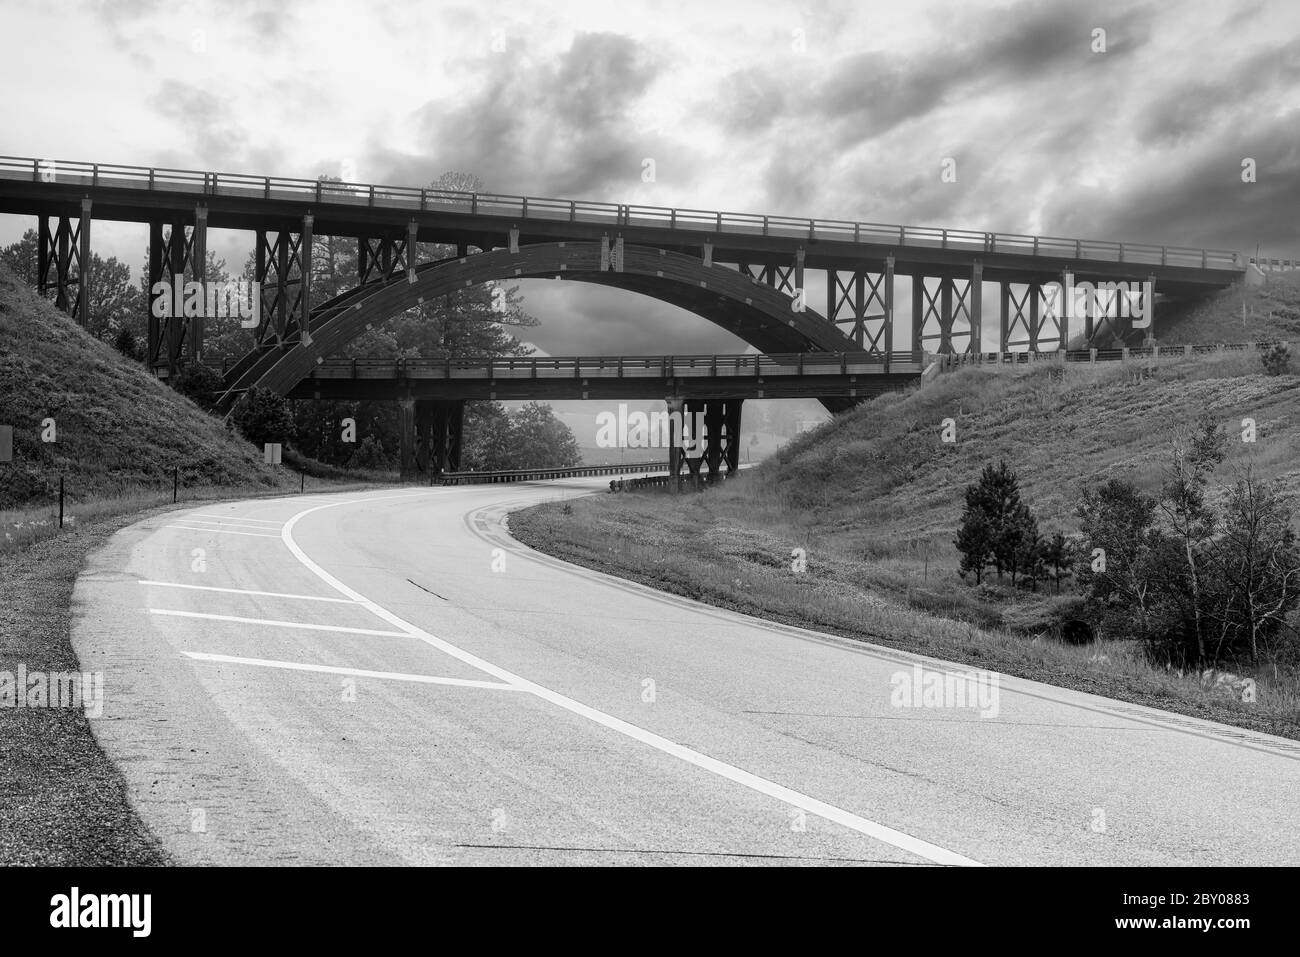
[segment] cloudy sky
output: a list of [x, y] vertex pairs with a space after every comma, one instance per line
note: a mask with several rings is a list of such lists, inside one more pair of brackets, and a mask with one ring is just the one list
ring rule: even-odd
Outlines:
[[[11, 155], [306, 177], [347, 172], [360, 181], [421, 186], [448, 169], [474, 173], [493, 191], [546, 196], [1211, 247], [1300, 256], [1300, 5], [1293, 0], [1129, 3], [1019, 2], [767, 2], [763, 0], [507, 3], [121, 0], [0, 0], [0, 152]], [[676, 310], [621, 291], [533, 281], [525, 285], [527, 308], [544, 322], [529, 337], [550, 354], [740, 351], [733, 337]], [[146, 238], [143, 226], [96, 224], [95, 250], [139, 264]], [[252, 238], [228, 233], [212, 244], [238, 269]], [[0, 243], [12, 242], [32, 222], [0, 216]], [[1242, 183], [1242, 161], [1255, 160], [1258, 182]], [[955, 161], [956, 182], [941, 181], [944, 159]], [[646, 160], [654, 160], [654, 182], [643, 181]]]

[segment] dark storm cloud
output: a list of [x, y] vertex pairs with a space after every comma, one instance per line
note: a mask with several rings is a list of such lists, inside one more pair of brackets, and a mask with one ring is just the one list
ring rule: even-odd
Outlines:
[[426, 103], [414, 116], [423, 146], [419, 159], [379, 151], [369, 164], [393, 182], [425, 183], [446, 169], [463, 169], [479, 175], [489, 190], [536, 195], [598, 197], [610, 190], [621, 193], [640, 181], [643, 159], [675, 153], [660, 138], [640, 132], [629, 118], [639, 100], [645, 97], [663, 68], [656, 57], [630, 37], [604, 33], [579, 35], [557, 62], [532, 64], [491, 55], [475, 63], [487, 79], [482, 87], [461, 97], [448, 97]]
[[[1295, 131], [1300, 123], [1300, 109], [1282, 116], [1265, 118], [1243, 126], [1231, 137], [1220, 136], [1199, 152], [1166, 161], [1152, 160], [1117, 189], [1069, 191], [1050, 205], [1043, 218], [1058, 234], [1190, 246], [1253, 250], [1257, 242], [1274, 249], [1274, 255], [1293, 255], [1300, 242], [1300, 228], [1291, 214], [1279, 215], [1279, 211], [1300, 209], [1300, 148]], [[1257, 183], [1242, 182], [1242, 160], [1248, 156], [1257, 162]]]
[[[1215, 126], [1224, 114], [1231, 111], [1251, 108], [1251, 104], [1265, 104], [1277, 98], [1280, 103], [1293, 96], [1295, 82], [1300, 79], [1300, 37], [1287, 43], [1264, 50], [1196, 83], [1172, 88], [1147, 106], [1138, 124], [1139, 134], [1144, 144], [1167, 145], [1196, 135]], [[1215, 54], [1215, 47], [1211, 41], [1207, 50], [1193, 51], [1191, 55]]]
[[[805, 69], [786, 61], [733, 72], [724, 87], [732, 94], [719, 119], [725, 128], [736, 131], [765, 129], [783, 117], [813, 116], [823, 131], [833, 131], [835, 147], [843, 148], [880, 138], [908, 121], [920, 121], [940, 106], [1006, 88], [1020, 87], [1028, 81], [1068, 82], [1070, 76], [1097, 63], [1091, 48], [1093, 28], [1105, 28], [1109, 59], [1130, 57], [1149, 41], [1152, 11], [1138, 7], [1116, 7], [1109, 12], [1040, 0], [1016, 4], [1004, 11], [947, 11], [923, 50], [861, 52], [834, 62], [826, 75], [806, 83], [800, 79]], [[782, 95], [786, 89], [799, 89], [798, 95]]]

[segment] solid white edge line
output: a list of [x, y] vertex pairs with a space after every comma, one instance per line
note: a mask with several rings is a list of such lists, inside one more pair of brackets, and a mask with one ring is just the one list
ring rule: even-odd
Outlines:
[[293, 529], [302, 518], [321, 510], [406, 496], [387, 496], [383, 498], [357, 499], [318, 505], [295, 514], [285, 524], [281, 532], [282, 541], [302, 564], [329, 585], [412, 637], [422, 641], [461, 661], [562, 708], [725, 779], [938, 864], [961, 866], [983, 866], [980, 862], [862, 817], [688, 748], [525, 679], [457, 647], [415, 626], [371, 601], [333, 576], [310, 558], [297, 544], [292, 535]]
[[324, 596], [315, 596], [221, 587], [159, 581], [153, 580], [138, 580], [136, 584], [144, 586], [151, 586], [247, 595], [335, 603], [356, 603], [349, 599]]
[[278, 537], [274, 533], [266, 534], [259, 532], [238, 531], [236, 530], [211, 527], [176, 525], [169, 524], [163, 527], [169, 528], [189, 530], [211, 533], [242, 535], [253, 537], [262, 537], [273, 538]]
[[186, 657], [203, 661], [246, 665], [286, 670], [321, 673], [419, 683], [497, 690], [523, 690], [516, 686], [503, 683], [425, 675], [375, 671], [274, 660], [193, 652], [182, 652]]
[[306, 623], [283, 620], [264, 619], [175, 610], [149, 608], [150, 614], [176, 617], [180, 617], [258, 625], [268, 627], [294, 628], [307, 630], [366, 635], [394, 637], [405, 637], [406, 633], [402, 631], [388, 631]]

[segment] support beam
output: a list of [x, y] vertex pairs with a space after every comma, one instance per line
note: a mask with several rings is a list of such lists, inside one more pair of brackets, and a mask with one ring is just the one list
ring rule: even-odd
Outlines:
[[669, 468], [670, 488], [674, 491], [681, 491], [681, 480], [680, 471], [682, 464], [680, 424], [684, 406], [684, 400], [677, 396], [670, 396], [665, 398], [667, 409], [669, 425]]
[[1144, 345], [1151, 346], [1156, 345], [1156, 328], [1154, 312], [1155, 304], [1155, 288], [1156, 278], [1153, 273], [1148, 275], [1142, 294], [1143, 300], [1149, 323], [1145, 330]]
[[1060, 325], [1060, 340], [1058, 346], [1059, 351], [1067, 351], [1069, 347], [1071, 319], [1074, 307], [1073, 294], [1074, 277], [1072, 270], [1068, 269], [1062, 272], [1062, 295]]
[[[207, 207], [199, 204], [195, 211], [195, 226], [193, 231], [191, 248], [192, 252], [191, 273], [194, 281], [201, 283], [206, 282], [206, 251]], [[202, 358], [205, 318], [201, 315], [187, 319], [188, 345], [188, 353], [192, 361], [198, 362]]]
[[973, 261], [968, 295], [968, 305], [971, 336], [968, 351], [972, 353], [982, 352], [982, 274], [983, 266], [981, 260], [977, 259]]
[[416, 477], [416, 399], [407, 397], [399, 400], [399, 465], [401, 481], [413, 481]]
[[91, 229], [91, 214], [92, 204], [90, 198], [83, 198], [81, 205], [81, 214], [79, 231], [80, 251], [78, 258], [78, 301], [76, 320], [83, 329], [88, 328], [90, 319], [89, 314], [89, 300], [91, 289], [91, 278], [92, 258], [90, 249]]
[[313, 231], [314, 217], [309, 214], [304, 216], [300, 242], [300, 293], [298, 299], [297, 318], [300, 342], [305, 346], [311, 345], [310, 316], [312, 305], [312, 279]]
[[894, 280], [895, 258], [891, 255], [886, 258], [885, 274], [883, 279], [884, 287], [884, 351], [886, 359], [886, 368], [893, 349], [894, 329]]

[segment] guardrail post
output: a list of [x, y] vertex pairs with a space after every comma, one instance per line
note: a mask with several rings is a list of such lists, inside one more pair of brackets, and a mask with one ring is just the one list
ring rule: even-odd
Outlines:
[[1202, 269], [1207, 268], [1207, 251], [1202, 250]]
[[1124, 245], [1122, 242], [1118, 244], [1118, 254], [1119, 262], [1124, 262]]

